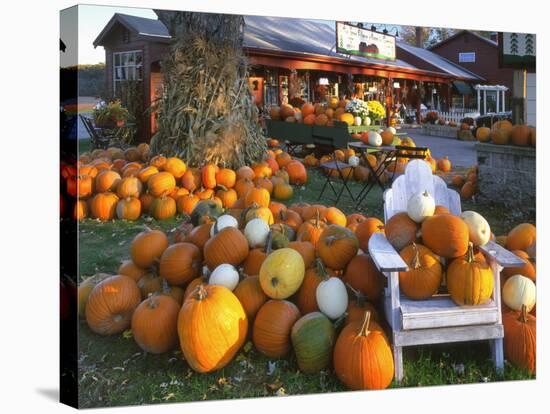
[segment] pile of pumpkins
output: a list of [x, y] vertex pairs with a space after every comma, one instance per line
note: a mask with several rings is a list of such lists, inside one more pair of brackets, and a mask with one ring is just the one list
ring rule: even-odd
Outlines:
[[138, 345], [147, 352], [162, 353], [180, 346], [186, 361], [195, 371], [203, 373], [220, 369], [228, 364], [249, 338], [258, 352], [275, 359], [287, 357], [292, 351], [302, 372], [313, 373], [332, 368], [339, 379], [351, 389], [381, 389], [391, 385], [394, 373], [392, 351], [374, 304], [381, 296], [385, 280], [366, 251], [369, 235], [378, 230], [379, 220], [358, 214], [346, 215], [337, 208], [301, 203], [288, 206], [271, 201], [267, 194], [265, 199], [249, 199], [244, 210], [232, 209], [223, 210], [211, 200], [200, 201], [193, 211], [189, 221], [181, 223], [173, 234], [173, 244], [162, 231], [147, 229], [136, 236], [131, 243], [129, 259], [123, 261], [115, 275], [99, 274], [84, 280], [79, 287], [79, 312], [93, 332], [102, 335], [113, 335], [130, 328]]
[[467, 170], [465, 174], [457, 174], [452, 177], [451, 181], [451, 185], [457, 188], [459, 191], [461, 198], [466, 200], [470, 199], [475, 195], [479, 193], [478, 180], [478, 169], [477, 165], [473, 165]]
[[293, 185], [304, 185], [307, 181], [307, 172], [304, 164], [280, 149], [268, 149], [264, 160], [235, 170], [209, 163], [196, 168], [187, 166], [184, 160], [174, 157], [166, 157], [162, 155], [150, 156], [148, 144], [141, 144], [123, 151], [114, 147], [82, 154], [76, 166], [66, 165], [62, 169], [67, 194], [75, 200], [72, 218], [79, 220], [89, 217], [103, 221], [115, 219], [136, 220], [143, 214], [147, 214], [158, 220], [169, 219], [178, 214], [190, 214], [200, 200], [212, 200], [224, 208], [242, 207], [249, 191], [261, 188], [278, 200], [289, 200], [293, 195]]
[[[367, 162], [376, 171], [380, 165], [381, 160], [376, 155], [376, 153], [367, 153], [362, 156], [355, 152], [353, 148], [336, 149], [332, 154], [323, 155], [318, 159], [313, 153], [305, 156], [304, 161], [305, 166], [311, 168], [318, 167], [328, 162], [336, 160], [349, 164], [349, 167], [345, 167], [341, 168], [342, 176], [350, 179], [352, 178], [359, 182], [363, 182], [368, 180], [370, 176], [370, 170], [367, 166]], [[413, 139], [409, 137], [401, 138], [395, 135], [395, 129], [390, 127], [380, 133], [374, 131], [364, 132], [360, 134], [352, 134], [353, 138], [359, 139], [371, 145], [370, 140], [375, 133], [378, 137], [375, 139], [380, 141], [380, 145], [398, 145], [411, 148], [410, 153], [414, 155], [416, 145]], [[432, 172], [440, 174], [449, 173], [452, 169], [452, 164], [448, 157], [444, 157], [437, 160], [433, 158], [428, 148], [425, 160], [430, 166]], [[403, 174], [409, 159], [400, 157], [395, 161], [391, 161], [386, 169], [386, 174], [380, 176], [379, 178], [383, 183], [390, 179], [394, 174]], [[341, 176], [337, 169], [323, 168], [323, 172], [334, 177]]]
[[531, 126], [521, 124], [513, 125], [509, 120], [501, 120], [493, 124], [491, 128], [485, 127], [478, 127], [476, 131], [476, 139], [480, 142], [491, 142], [497, 145], [505, 145], [528, 146], [536, 147], [536, 128]]
[[329, 126], [334, 126], [334, 121], [346, 122], [349, 126], [354, 125], [355, 119], [352, 113], [346, 112], [345, 108], [349, 100], [345, 99], [340, 100], [336, 97], [330, 97], [326, 103], [314, 103], [307, 102], [302, 104], [300, 108], [294, 107], [288, 104], [283, 104], [280, 106], [271, 106], [269, 110], [269, 116], [271, 120], [278, 121], [282, 121], [292, 123], [302, 123], [306, 125]]
[[536, 227], [528, 223], [519, 224], [507, 236], [496, 239], [525, 263], [521, 267], [504, 268], [501, 274], [501, 286], [494, 286], [493, 270], [479, 248], [495, 237], [492, 233], [488, 221], [475, 211], [465, 211], [459, 216], [452, 215], [445, 207], [436, 205], [432, 196], [426, 192], [414, 194], [408, 201], [406, 211], [397, 213], [388, 220], [383, 228], [386, 237], [409, 267], [408, 271], [399, 273], [399, 287], [404, 295], [415, 300], [424, 300], [441, 291], [443, 280], [452, 300], [459, 305], [481, 305], [490, 300], [494, 289], [501, 289], [503, 308], [503, 321], [505, 332], [505, 355], [507, 359], [533, 373], [535, 369], [536, 341], [535, 318], [534, 312], [536, 300], [536, 270], [531, 260], [536, 257]]

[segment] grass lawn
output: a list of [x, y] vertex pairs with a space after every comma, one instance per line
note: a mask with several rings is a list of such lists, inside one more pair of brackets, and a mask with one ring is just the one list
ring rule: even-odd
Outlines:
[[[144, 352], [134, 343], [130, 332], [112, 337], [101, 337], [92, 333], [84, 321], [79, 324], [79, 391], [81, 407], [142, 404], [284, 395], [346, 391], [331, 371], [315, 375], [307, 375], [300, 372], [293, 356], [285, 360], [271, 361], [259, 354], [250, 341], [231, 363], [221, 371], [209, 374], [198, 374], [191, 370], [182, 358], [181, 352], [176, 351], [162, 355], [152, 355]], [[503, 377], [497, 376], [490, 358], [488, 342], [404, 348], [405, 378], [402, 386], [417, 386], [472, 383], [534, 378], [527, 373], [507, 364]], [[129, 257], [130, 240], [146, 226], [163, 229], [170, 235], [180, 218], [159, 222], [147, 218], [134, 222], [117, 221], [104, 223], [85, 219], [79, 227], [80, 278], [99, 272], [115, 273], [121, 260]], [[523, 221], [521, 217], [510, 217], [510, 210], [487, 208], [470, 201], [463, 203], [463, 210], [475, 209], [486, 217], [497, 235], [505, 233], [515, 225]], [[378, 186], [370, 193], [363, 207], [356, 211], [353, 202], [345, 196], [337, 206], [347, 213], [358, 212], [382, 218], [382, 194]], [[309, 170], [309, 181], [307, 187], [295, 190], [294, 198], [288, 202], [316, 202], [325, 178], [317, 171]], [[361, 185], [355, 182], [349, 184], [356, 195]], [[332, 204], [331, 200], [324, 198], [321, 203]], [[324, 196], [331, 196], [330, 189]]]

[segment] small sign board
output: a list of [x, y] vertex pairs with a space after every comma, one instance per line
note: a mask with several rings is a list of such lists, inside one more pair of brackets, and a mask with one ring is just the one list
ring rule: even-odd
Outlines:
[[499, 47], [500, 67], [524, 69], [536, 67], [536, 35], [527, 33], [503, 32], [505, 33], [499, 33]]
[[336, 22], [336, 50], [338, 53], [368, 57], [387, 60], [396, 60], [396, 41], [395, 36], [389, 35], [366, 29], [342, 22]]

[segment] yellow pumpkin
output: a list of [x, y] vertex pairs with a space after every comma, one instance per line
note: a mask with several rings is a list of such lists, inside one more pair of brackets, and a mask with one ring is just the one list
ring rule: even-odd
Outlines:
[[303, 258], [296, 250], [289, 248], [282, 248], [275, 251], [268, 256], [261, 265], [259, 277], [261, 286], [266, 295], [274, 299], [286, 299], [295, 293], [301, 285], [304, 278], [305, 270], [305, 266]]

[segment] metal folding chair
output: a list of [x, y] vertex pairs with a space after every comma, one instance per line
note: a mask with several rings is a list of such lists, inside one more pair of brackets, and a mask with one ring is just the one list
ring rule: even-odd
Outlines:
[[[349, 179], [354, 176], [354, 167], [347, 163], [337, 160], [335, 154], [333, 154], [333, 160], [322, 164], [319, 166], [327, 172], [327, 177], [320, 194], [317, 200], [321, 199], [327, 186], [331, 188], [336, 197], [333, 204], [337, 205], [345, 189], [353, 201], [356, 201], [352, 193], [347, 184]], [[338, 173], [338, 177], [341, 181], [342, 185], [339, 191], [337, 191], [332, 180], [332, 176], [331, 171], [336, 170]], [[344, 177], [343, 169], [349, 169], [349, 173]]]

